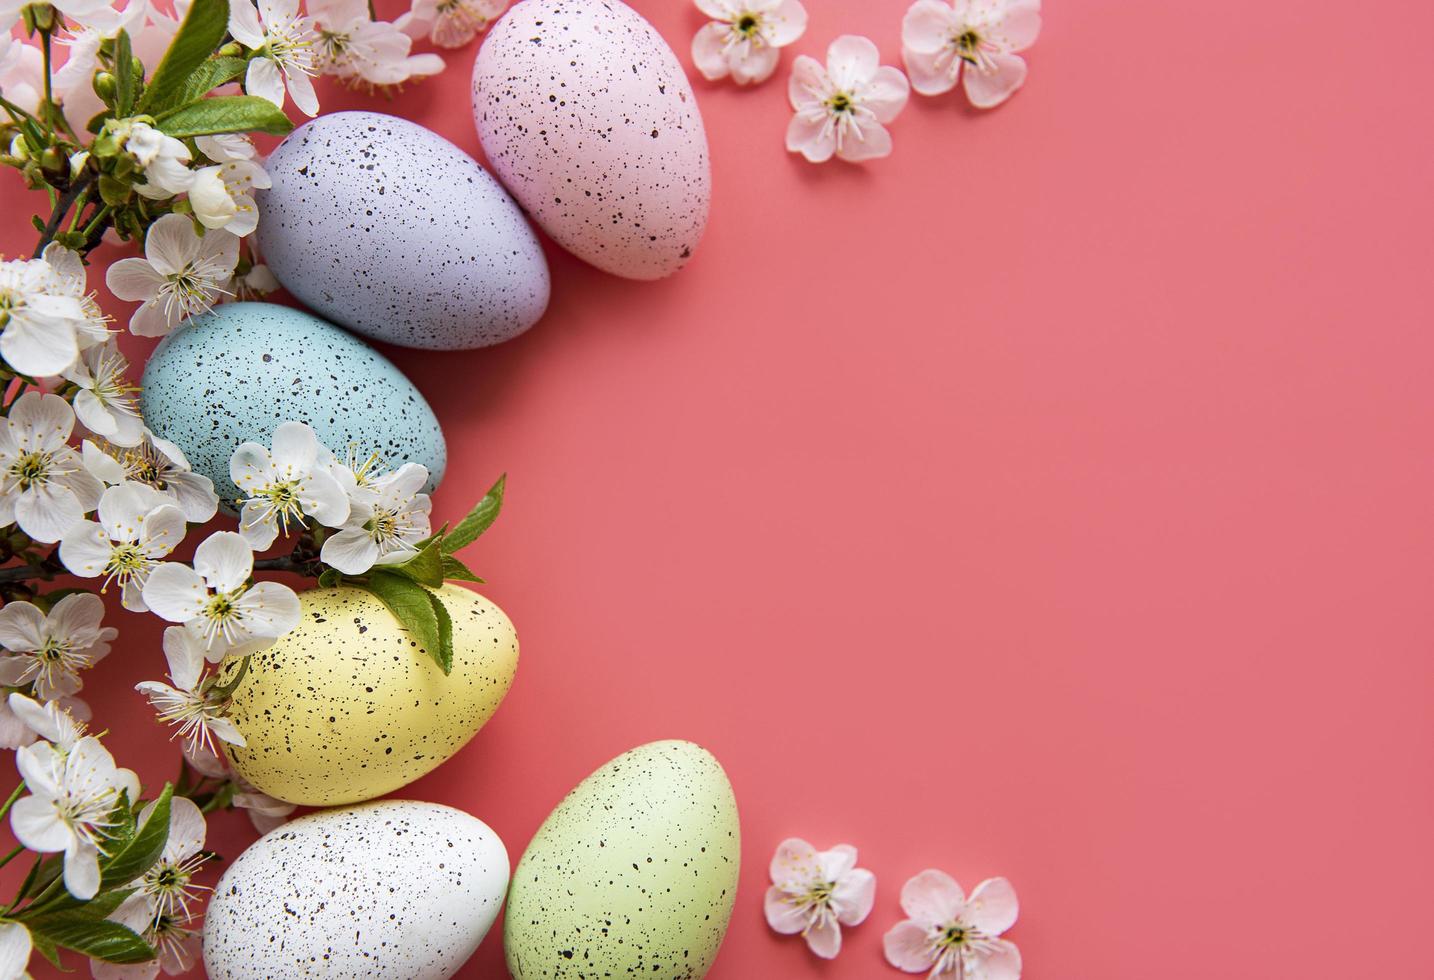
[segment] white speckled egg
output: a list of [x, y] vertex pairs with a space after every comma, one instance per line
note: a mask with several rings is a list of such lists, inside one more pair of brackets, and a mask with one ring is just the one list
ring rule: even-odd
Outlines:
[[240, 442], [255, 441], [269, 446], [273, 429], [286, 420], [310, 423], [320, 441], [342, 458], [351, 452], [361, 460], [374, 452], [388, 469], [412, 460], [429, 468], [430, 488], [438, 486], [447, 464], [446, 444], [436, 416], [420, 392], [390, 361], [352, 335], [302, 311], [270, 303], [228, 303], [191, 320], [164, 340], [151, 355], [142, 377], [141, 408], [147, 424], [155, 433], [179, 446], [195, 471], [209, 477], [228, 510], [240, 491], [230, 480], [229, 459]]
[[[230, 717], [248, 744], [224, 747], [237, 772], [261, 791], [285, 801], [307, 805], [335, 805], [370, 799], [396, 790], [441, 765], [466, 744], [497, 710], [514, 680], [518, 659], [518, 638], [512, 623], [499, 607], [469, 589], [450, 584], [435, 592], [452, 619], [454, 655], [451, 673], [447, 675], [379, 600], [366, 590], [349, 586], [308, 590], [300, 594], [301, 623], [272, 646], [252, 655], [231, 701]], [[221, 683], [229, 683], [243, 667], [232, 657], [221, 673]]]
[[532, 229], [501, 185], [461, 149], [409, 120], [372, 112], [348, 111], [321, 116], [294, 130], [264, 162], [274, 186], [258, 194], [260, 244], [266, 263], [289, 292], [332, 321], [367, 336], [403, 346], [448, 350], [482, 347], [508, 340], [536, 324], [548, 304], [550, 284], [546, 261]]
[[635, 748], [604, 765], [576, 787], [541, 825], [514, 872], [503, 929], [507, 964], [514, 980], [572, 977], [660, 977], [666, 980], [696, 980], [706, 975], [715, 959], [729, 923], [738, 880], [740, 853], [739, 819], [732, 789], [719, 762], [703, 748], [686, 741], [660, 741]]
[[462, 811], [433, 803], [386, 801], [314, 813], [281, 826], [253, 843], [226, 871], [213, 891], [204, 926], [204, 959], [207, 975], [215, 980], [246, 980], [313, 977], [362, 977], [377, 980], [442, 980], [453, 975], [477, 948], [500, 911], [510, 866], [504, 844], [486, 824]]
[[705, 129], [692, 89], [676, 57], [656, 29], [620, 0], [521, 0], [495, 25], [478, 54], [473, 75], [473, 108], [480, 140], [491, 166], [532, 218], [564, 248], [605, 271], [631, 279], [652, 280], [671, 275], [687, 263], [703, 234], [710, 206], [710, 166]]

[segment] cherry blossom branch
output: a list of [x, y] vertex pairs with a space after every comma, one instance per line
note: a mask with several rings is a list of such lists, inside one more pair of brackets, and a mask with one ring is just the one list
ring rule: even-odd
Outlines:
[[87, 170], [81, 178], [73, 182], [57, 202], [36, 246], [32, 257], [38, 259], [53, 239], [65, 217], [70, 211], [76, 199], [85, 191], [95, 178], [93, 172]]

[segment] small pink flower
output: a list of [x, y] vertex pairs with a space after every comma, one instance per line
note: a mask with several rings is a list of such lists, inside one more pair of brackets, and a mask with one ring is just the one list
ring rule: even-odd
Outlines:
[[789, 86], [789, 98], [796, 112], [787, 132], [787, 149], [801, 153], [812, 163], [823, 163], [835, 155], [852, 163], [890, 155], [893, 143], [885, 125], [893, 121], [907, 103], [910, 87], [904, 74], [896, 68], [880, 65], [878, 48], [870, 39], [846, 34], [836, 39], [829, 48], [826, 66], [805, 55], [796, 58]]
[[852, 846], [842, 844], [820, 853], [804, 840], [788, 839], [779, 845], [769, 868], [773, 886], [768, 889], [765, 899], [766, 919], [773, 930], [786, 935], [801, 933], [814, 955], [828, 959], [834, 958], [841, 949], [841, 925], [856, 926], [866, 919], [873, 907], [875, 892], [875, 877], [869, 870], [856, 868], [857, 852]]
[[958, 883], [943, 871], [925, 870], [906, 882], [899, 902], [909, 918], [897, 924], [884, 937], [885, 956], [891, 965], [910, 973], [929, 972], [929, 978], [951, 977], [955, 980], [1019, 980], [1022, 960], [1016, 945], [998, 937], [1015, 923], [1018, 915], [1018, 900], [1010, 883], [1002, 877], [982, 881], [967, 898]]
[[730, 76], [739, 86], [763, 82], [773, 74], [779, 61], [781, 48], [791, 44], [801, 37], [807, 25], [807, 13], [800, 0], [695, 0], [697, 7], [712, 20], [701, 29], [694, 39], [692, 52], [695, 65], [706, 78], [714, 81]]
[[980, 108], [991, 108], [1004, 101], [1025, 83], [1027, 63], [1015, 53], [1026, 49], [1036, 40], [1041, 24], [1039, 0], [919, 0], [909, 8], [903, 23], [903, 54], [913, 89], [923, 95], [939, 95], [951, 91], [961, 79], [970, 102]]

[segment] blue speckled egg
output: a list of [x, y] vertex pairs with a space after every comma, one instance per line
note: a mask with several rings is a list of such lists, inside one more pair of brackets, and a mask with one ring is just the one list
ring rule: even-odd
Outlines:
[[266, 263], [287, 290], [320, 315], [361, 334], [401, 346], [447, 350], [482, 347], [508, 340], [535, 324], [549, 303], [549, 270], [537, 239], [519, 209], [497, 181], [458, 147], [413, 122], [384, 114], [352, 111], [323, 115], [294, 130], [264, 163], [274, 185], [257, 196], [261, 216], [258, 234]]
[[192, 319], [160, 343], [151, 356], [142, 377], [141, 407], [147, 424], [156, 434], [179, 445], [195, 471], [210, 478], [222, 500], [232, 502], [239, 494], [229, 475], [229, 462], [235, 448], [244, 440], [269, 445], [273, 429], [286, 420], [310, 423], [320, 441], [341, 457], [367, 458], [373, 452], [387, 469], [411, 460], [429, 468], [431, 489], [440, 481], [447, 463], [446, 444], [436, 416], [417, 388], [386, 358], [349, 333], [303, 311], [268, 303], [232, 303]]
[[206, 975], [215, 980], [322, 977], [379, 980], [446, 980], [473, 954], [498, 915], [510, 869], [504, 844], [486, 824], [462, 811], [428, 802], [387, 801], [313, 813], [280, 826], [256, 841], [229, 866], [214, 889], [206, 911], [203, 952]]
[[669, 276], [685, 265], [703, 236], [710, 208], [711, 180], [708, 147], [702, 117], [681, 64], [661, 36], [640, 14], [618, 0], [521, 0], [495, 26], [479, 51], [473, 74], [473, 112], [482, 147], [495, 172], [535, 221], [565, 249], [605, 271], [631, 279], [652, 280]]
[[577, 786], [542, 823], [513, 874], [503, 928], [508, 969], [514, 980], [651, 977], [666, 980], [699, 980], [710, 971], [728, 927], [739, 877], [740, 831], [736, 802], [727, 776], [713, 755], [689, 741], [662, 741], [640, 746], [608, 762]]

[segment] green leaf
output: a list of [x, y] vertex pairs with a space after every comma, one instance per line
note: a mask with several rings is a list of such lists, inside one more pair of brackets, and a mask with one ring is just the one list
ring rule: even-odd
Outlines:
[[67, 911], [41, 917], [26, 923], [34, 940], [42, 939], [52, 946], [74, 950], [86, 956], [112, 963], [125, 964], [141, 963], [153, 959], [156, 953], [138, 934], [118, 923], [96, 918], [74, 911]]
[[486, 531], [495, 521], [501, 510], [505, 488], [506, 474], [501, 477], [471, 511], [442, 540], [444, 552], [450, 554], [470, 544]]
[[249, 61], [243, 58], [215, 56], [201, 63], [185, 81], [183, 92], [176, 104], [183, 105], [199, 100], [215, 88], [234, 80], [245, 73]]
[[425, 545], [411, 558], [399, 564], [384, 566], [385, 570], [397, 573], [420, 583], [436, 588], [441, 586], [444, 580], [443, 569], [443, 554], [439, 542], [435, 541]]
[[320, 588], [330, 588], [337, 587], [343, 581], [343, 574], [336, 569], [330, 568], [326, 568], [320, 575], [317, 581]]
[[181, 106], [157, 117], [156, 125], [159, 130], [175, 138], [184, 138], [205, 135], [259, 131], [279, 135], [287, 134], [294, 126], [281, 109], [267, 100], [256, 96], [240, 95], [204, 98]]
[[113, 60], [115, 69], [116, 88], [115, 92], [116, 100], [115, 105], [117, 114], [121, 117], [128, 116], [133, 108], [135, 96], [135, 82], [131, 41], [126, 31], [121, 30], [115, 39]]
[[454, 653], [453, 642], [453, 624], [449, 614], [438, 595], [429, 591], [428, 596], [437, 621], [439, 638], [439, 653], [436, 659], [445, 675], [451, 674]]
[[421, 647], [447, 672], [452, 662], [445, 666], [441, 628], [432, 595], [421, 585], [411, 579], [384, 571], [372, 573], [365, 587], [382, 601]]
[[187, 80], [220, 44], [227, 31], [229, 14], [228, 0], [195, 0], [159, 65], [150, 80], [138, 107], [141, 111], [155, 115], [181, 102]]
[[102, 887], [107, 888], [128, 884], [148, 871], [160, 857], [168, 838], [170, 818], [170, 803], [174, 787], [167, 783], [157, 799], [149, 817], [127, 841], [108, 855], [101, 863]]
[[39, 951], [46, 960], [59, 969], [63, 969], [55, 943], [41, 935], [31, 933], [31, 937], [33, 948]]
[[[93, 918], [105, 918], [114, 912], [125, 899], [136, 891], [131, 888], [123, 888], [100, 893], [93, 899], [86, 901], [77, 899], [65, 892], [44, 903], [42, 907], [36, 909], [35, 920], [44, 919], [59, 913], [74, 913]], [[18, 918], [26, 919], [29, 910], [20, 913]]]
[[466, 581], [484, 585], [485, 580], [476, 575], [464, 562], [452, 555], [444, 555], [442, 559], [443, 571], [443, 577], [445, 581]]

